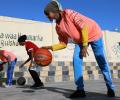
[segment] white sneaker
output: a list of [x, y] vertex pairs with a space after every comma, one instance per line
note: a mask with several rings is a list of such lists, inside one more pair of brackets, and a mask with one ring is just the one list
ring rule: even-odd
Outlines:
[[12, 88], [12, 85], [6, 85], [5, 88]]
[[12, 85], [4, 84], [3, 83], [3, 87], [8, 88], [12, 88]]

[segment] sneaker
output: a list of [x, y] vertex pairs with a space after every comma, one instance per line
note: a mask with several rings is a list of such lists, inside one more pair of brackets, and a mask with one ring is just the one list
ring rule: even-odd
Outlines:
[[6, 88], [12, 88], [12, 85], [7, 84], [3, 84], [3, 87]]
[[38, 84], [35, 84], [30, 87], [31, 88], [35, 89], [44, 87], [44, 84], [42, 83]]
[[77, 98], [81, 97], [82, 98], [86, 97], [86, 94], [84, 90], [77, 90], [72, 94], [71, 93], [70, 98]]
[[110, 89], [108, 89], [107, 96], [110, 97], [115, 97], [115, 93], [114, 90]]

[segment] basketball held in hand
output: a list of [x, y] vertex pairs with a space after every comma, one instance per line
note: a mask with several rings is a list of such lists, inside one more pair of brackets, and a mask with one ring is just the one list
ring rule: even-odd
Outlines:
[[48, 66], [52, 61], [52, 56], [51, 52], [47, 49], [40, 48], [35, 52], [34, 59], [35, 63], [38, 65], [43, 66], [41, 67]]

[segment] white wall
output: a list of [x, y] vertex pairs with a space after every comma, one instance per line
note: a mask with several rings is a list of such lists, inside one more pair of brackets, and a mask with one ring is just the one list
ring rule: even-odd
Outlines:
[[[25, 34], [29, 36], [27, 37], [39, 46], [39, 47], [47, 45], [50, 45], [58, 42], [58, 37], [55, 30], [55, 24], [53, 25], [49, 23], [40, 22], [28, 20], [13, 18], [0, 16], [0, 46], [1, 46], [5, 49], [12, 52], [17, 55], [19, 61], [20, 60], [25, 60], [27, 57], [27, 55], [24, 47], [14, 45], [17, 43], [17, 39], [20, 35]], [[109, 61], [119, 62], [120, 54], [120, 49], [118, 45], [118, 43], [120, 40], [120, 33], [107, 31], [104, 31], [104, 41], [106, 45], [105, 46], [106, 54]], [[52, 60], [57, 61], [72, 61], [72, 58], [74, 50], [74, 44], [68, 44], [68, 46], [66, 49], [54, 52], [53, 55], [54, 59]], [[91, 47], [88, 48], [89, 56], [84, 60], [87, 62], [91, 62], [95, 61], [95, 60]], [[35, 38], [36, 38], [36, 40], [32, 40]]]
[[40, 47], [44, 45], [48, 45], [52, 44], [52, 33], [51, 35], [52, 31], [51, 24], [42, 22], [33, 21], [18, 19], [6, 17], [0, 17], [0, 46], [1, 46], [5, 49], [12, 52], [17, 55], [19, 61], [20, 60], [25, 60], [27, 56], [25, 50], [25, 48], [20, 46], [16, 46], [17, 40], [20, 35], [24, 34], [28, 35], [28, 38], [33, 40], [34, 37], [36, 37], [36, 40], [32, 42], [34, 42]]

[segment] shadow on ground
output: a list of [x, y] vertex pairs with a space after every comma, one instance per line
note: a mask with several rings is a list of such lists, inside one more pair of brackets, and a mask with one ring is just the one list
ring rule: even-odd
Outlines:
[[[68, 98], [71, 100], [78, 100], [82, 99], [87, 100], [103, 100], [101, 99], [106, 100], [120, 100], [120, 97], [116, 97], [112, 98], [106, 96], [106, 94], [99, 93], [86, 91], [86, 96], [87, 94], [86, 98], [79, 98], [73, 99], [69, 98], [70, 95], [70, 94], [74, 92], [74, 90], [62, 88], [54, 87], [45, 87], [40, 89], [44, 89], [51, 92], [58, 93], [62, 95], [66, 98]], [[41, 90], [39, 89], [27, 89], [29, 90], [24, 90], [21, 92], [28, 92], [29, 93], [34, 92], [38, 90]], [[24, 86], [22, 87], [16, 87], [19, 88], [24, 88], [25, 89], [30, 87], [28, 86]]]
[[[91, 92], [86, 91], [86, 96], [87, 94], [86, 98], [82, 98], [81, 99], [88, 100], [88, 99], [91, 100], [97, 100], [95, 99], [99, 100], [103, 100], [101, 99], [108, 100], [120, 100], [120, 97], [118, 97], [112, 98], [108, 97], [104, 94], [99, 93]], [[69, 98], [70, 94], [74, 92], [74, 90], [66, 89], [54, 87], [45, 87], [45, 89], [47, 89], [49, 91], [61, 93], [63, 95], [67, 98]], [[73, 100], [81, 100], [79, 99], [81, 98], [79, 98], [74, 99], [70, 99]]]

